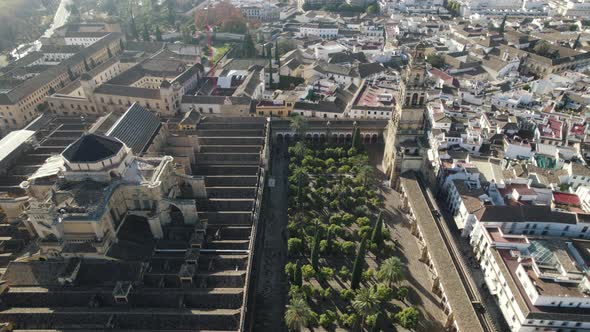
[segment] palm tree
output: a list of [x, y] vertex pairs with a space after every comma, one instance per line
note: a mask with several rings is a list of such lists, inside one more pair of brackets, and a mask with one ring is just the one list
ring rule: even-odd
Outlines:
[[304, 134], [306, 130], [306, 122], [305, 120], [300, 114], [296, 113], [292, 113], [290, 119], [290, 128], [301, 138]]
[[390, 287], [394, 283], [399, 283], [403, 279], [402, 266], [401, 260], [397, 257], [390, 257], [383, 262], [379, 268], [377, 275], [380, 281], [388, 283]]
[[374, 176], [374, 171], [372, 166], [368, 165], [364, 165], [359, 168], [357, 175], [357, 179], [358, 179], [362, 182], [365, 187], [369, 184], [372, 183]]
[[380, 301], [379, 301], [376, 290], [372, 287], [365, 288], [359, 289], [353, 301], [352, 302], [352, 306], [357, 313], [362, 317], [364, 321], [366, 317], [377, 312], [379, 308]]
[[313, 315], [312, 311], [304, 298], [299, 296], [291, 299], [290, 303], [287, 307], [285, 314], [285, 321], [287, 326], [290, 330], [297, 331], [301, 330], [308, 325]]
[[297, 180], [297, 202], [300, 210], [303, 202], [303, 196], [304, 192], [303, 187], [307, 184], [308, 178], [308, 176], [306, 170], [302, 167], [296, 167], [293, 172], [293, 176], [295, 176]]
[[292, 151], [294, 156], [297, 157], [298, 161], [301, 161], [305, 155], [307, 151], [307, 149], [304, 142], [298, 142], [293, 146]]

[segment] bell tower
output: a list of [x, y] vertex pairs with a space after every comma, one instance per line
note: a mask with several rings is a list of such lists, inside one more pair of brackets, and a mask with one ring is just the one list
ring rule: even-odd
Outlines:
[[401, 110], [388, 123], [386, 135], [384, 155], [382, 163], [382, 167], [388, 178], [392, 187], [397, 189], [399, 176], [406, 170], [419, 170], [423, 164], [423, 156], [422, 149], [425, 130], [425, 108], [429, 84], [427, 66], [425, 55], [426, 46], [420, 42], [410, 53], [410, 58], [408, 64], [402, 73], [402, 81], [400, 85]]

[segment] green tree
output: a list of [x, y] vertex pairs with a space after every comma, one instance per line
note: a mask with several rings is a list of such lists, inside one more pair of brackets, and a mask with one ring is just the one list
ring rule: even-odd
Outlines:
[[418, 310], [412, 307], [408, 307], [410, 308], [405, 308], [399, 312], [395, 316], [396, 320], [400, 323], [401, 326], [407, 329], [416, 329], [418, 325], [420, 314]]
[[337, 226], [335, 225], [330, 225], [327, 231], [326, 240], [326, 244], [325, 253], [327, 254], [331, 253], [332, 249], [332, 240], [334, 236], [334, 226]]
[[379, 326], [379, 321], [380, 321], [382, 316], [382, 312], [380, 311], [375, 315], [375, 319], [372, 325], [371, 326], [371, 332], [380, 332], [381, 330]]
[[68, 65], [67, 70], [68, 76], [70, 80], [70, 81], [74, 81], [76, 78], [76, 77], [73, 72], [71, 68]]
[[297, 47], [294, 41], [289, 39], [281, 39], [277, 41], [278, 44], [279, 56], [282, 56], [287, 53], [293, 50]]
[[378, 271], [377, 276], [380, 281], [388, 283], [390, 286], [394, 283], [398, 283], [403, 279], [402, 265], [401, 260], [397, 257], [390, 257], [381, 263]]
[[316, 271], [319, 271], [319, 262], [320, 242], [320, 237], [319, 232], [320, 232], [318, 223], [316, 223], [316, 230], [315, 232], [313, 245], [311, 249], [311, 263], [313, 267]]
[[78, 7], [75, 3], [71, 3], [66, 6], [66, 9], [69, 11], [70, 15], [74, 16], [78, 16], [80, 15], [80, 11]]
[[382, 244], [383, 240], [382, 230], [383, 228], [383, 219], [382, 212], [379, 213], [379, 214], [371, 236], [371, 241], [379, 246]]
[[357, 126], [355, 126], [353, 132], [352, 143], [352, 147], [353, 147], [358, 150], [357, 151], [361, 149], [362, 146], [360, 128]]
[[395, 296], [397, 299], [403, 302], [405, 302], [406, 299], [409, 293], [409, 288], [406, 286], [402, 286], [397, 289]]
[[300, 255], [303, 249], [303, 244], [301, 239], [297, 238], [290, 238], [288, 241], [288, 252], [290, 256]]
[[188, 26], [183, 26], [181, 29], [181, 33], [182, 39], [185, 44], [189, 44], [192, 43], [193, 39], [190, 29]]
[[547, 41], [543, 40], [541, 40], [537, 42], [533, 48], [534, 52], [539, 55], [541, 56], [545, 56], [549, 54], [550, 46], [550, 45]]
[[295, 268], [294, 279], [294, 285], [301, 287], [303, 283], [302, 278], [302, 268], [301, 264], [299, 260], [297, 260], [297, 263]]
[[156, 42], [157, 41], [163, 41], [162, 36], [159, 26], [156, 26], [155, 33]]
[[256, 56], [256, 51], [255, 46], [253, 42], [252, 37], [248, 32], [244, 37], [242, 44], [242, 48], [241, 53], [242, 57], [247, 58], [251, 58]]
[[290, 129], [295, 132], [296, 135], [301, 138], [305, 134], [307, 127], [306, 121], [304, 117], [297, 113], [293, 112], [290, 117]]
[[174, 1], [172, 0], [167, 0], [167, 10], [168, 20], [169, 24], [174, 25], [175, 23], [176, 17], [174, 9]]
[[285, 322], [288, 328], [293, 331], [299, 331], [308, 326], [311, 321], [313, 317], [313, 313], [306, 301], [303, 297], [295, 297], [290, 300], [290, 303], [287, 307], [285, 314]]
[[307, 184], [308, 180], [308, 176], [306, 170], [302, 167], [296, 167], [293, 173], [297, 181], [297, 205], [300, 211], [302, 207], [304, 202], [304, 188]]
[[299, 141], [301, 142], [297, 142], [292, 148], [291, 151], [293, 155], [297, 158], [299, 162], [302, 160], [307, 152], [307, 148], [304, 142], [303, 141]]
[[129, 28], [131, 36], [136, 39], [138, 38], [138, 30], [135, 22], [135, 18], [133, 12], [131, 11], [130, 15], [130, 19]]
[[506, 23], [507, 15], [504, 15], [503, 19], [499, 27], [499, 32], [502, 36], [503, 35], [505, 31], [505, 27]]
[[90, 67], [89, 66], [86, 58], [83, 59], [85, 70], [86, 72], [90, 71]]
[[274, 86], [273, 77], [272, 58], [272, 45], [270, 42], [267, 46], [267, 52], [269, 64], [269, 88], [271, 88], [271, 90]]
[[580, 45], [580, 40], [581, 34], [578, 34], [578, 35], [572, 47], [574, 50], [578, 48]]
[[278, 39], [275, 43], [275, 54], [274, 52], [276, 66], [279, 79], [279, 82], [277, 83], [279, 88], [282, 86], [281, 83], [281, 78], [280, 71], [281, 67], [280, 63], [279, 44]]
[[372, 4], [368, 6], [365, 13], [373, 15], [374, 14], [378, 14], [379, 12], [379, 8], [376, 4]]
[[377, 293], [373, 287], [359, 289], [356, 294], [354, 299], [351, 304], [355, 311], [362, 317], [363, 321], [367, 318], [366, 317], [375, 313], [378, 311], [380, 302]]
[[143, 29], [142, 32], [142, 39], [145, 41], [149, 41], [150, 39], [150, 33], [148, 29], [147, 23], [144, 23]]
[[336, 319], [336, 314], [335, 312], [330, 310], [326, 310], [323, 314], [320, 315], [319, 322], [320, 326], [324, 327], [326, 329], [330, 329], [333, 325]]
[[366, 164], [365, 164], [358, 169], [357, 176], [356, 175], [357, 180], [361, 181], [362, 185], [365, 187], [369, 186], [374, 180], [374, 170], [373, 166]]
[[108, 14], [109, 16], [113, 16], [116, 15], [117, 11], [117, 5], [115, 0], [102, 0], [100, 3], [100, 9], [104, 12]]
[[359, 247], [354, 263], [352, 272], [351, 283], [351, 289], [358, 289], [362, 276], [362, 272], [365, 262], [365, 254], [367, 238], [363, 238]]
[[437, 69], [441, 69], [444, 67], [445, 63], [444, 58], [442, 55], [438, 54], [431, 54], [433, 55], [429, 55], [426, 60], [431, 66], [437, 68]]
[[285, 264], [284, 271], [285, 269], [285, 274], [286, 274], [290, 282], [294, 283], [295, 274], [296, 264], [292, 262], [287, 262], [289, 263]]

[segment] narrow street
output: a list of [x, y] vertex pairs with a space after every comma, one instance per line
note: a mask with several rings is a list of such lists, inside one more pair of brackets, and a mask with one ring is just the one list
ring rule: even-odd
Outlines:
[[260, 272], [257, 278], [257, 283], [255, 298], [254, 331], [287, 331], [283, 321], [285, 306], [287, 302], [288, 284], [283, 270], [287, 259], [287, 231], [288, 217], [287, 213], [288, 193], [287, 173], [288, 169], [287, 145], [273, 146], [272, 159], [272, 168], [269, 182], [274, 178], [274, 187], [268, 187], [267, 191], [270, 202], [264, 216], [265, 224]]
[[461, 237], [460, 232], [454, 222], [451, 213], [448, 209], [445, 201], [441, 197], [437, 197], [437, 203], [441, 209], [442, 214], [448, 226], [451, 230], [455, 241], [461, 251], [462, 257], [469, 269], [475, 283], [482, 303], [496, 328], [497, 331], [508, 331], [510, 328], [503, 315], [496, 300], [493, 295], [489, 293], [487, 287], [484, 287], [485, 281], [483, 273], [473, 254], [472, 248], [469, 242], [469, 238], [465, 238]]

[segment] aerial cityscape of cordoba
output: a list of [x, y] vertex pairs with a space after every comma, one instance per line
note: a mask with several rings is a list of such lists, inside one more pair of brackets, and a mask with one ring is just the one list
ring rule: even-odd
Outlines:
[[590, 0], [0, 0], [0, 332], [198, 331], [281, 332], [293, 331], [506, 332], [590, 332]]

